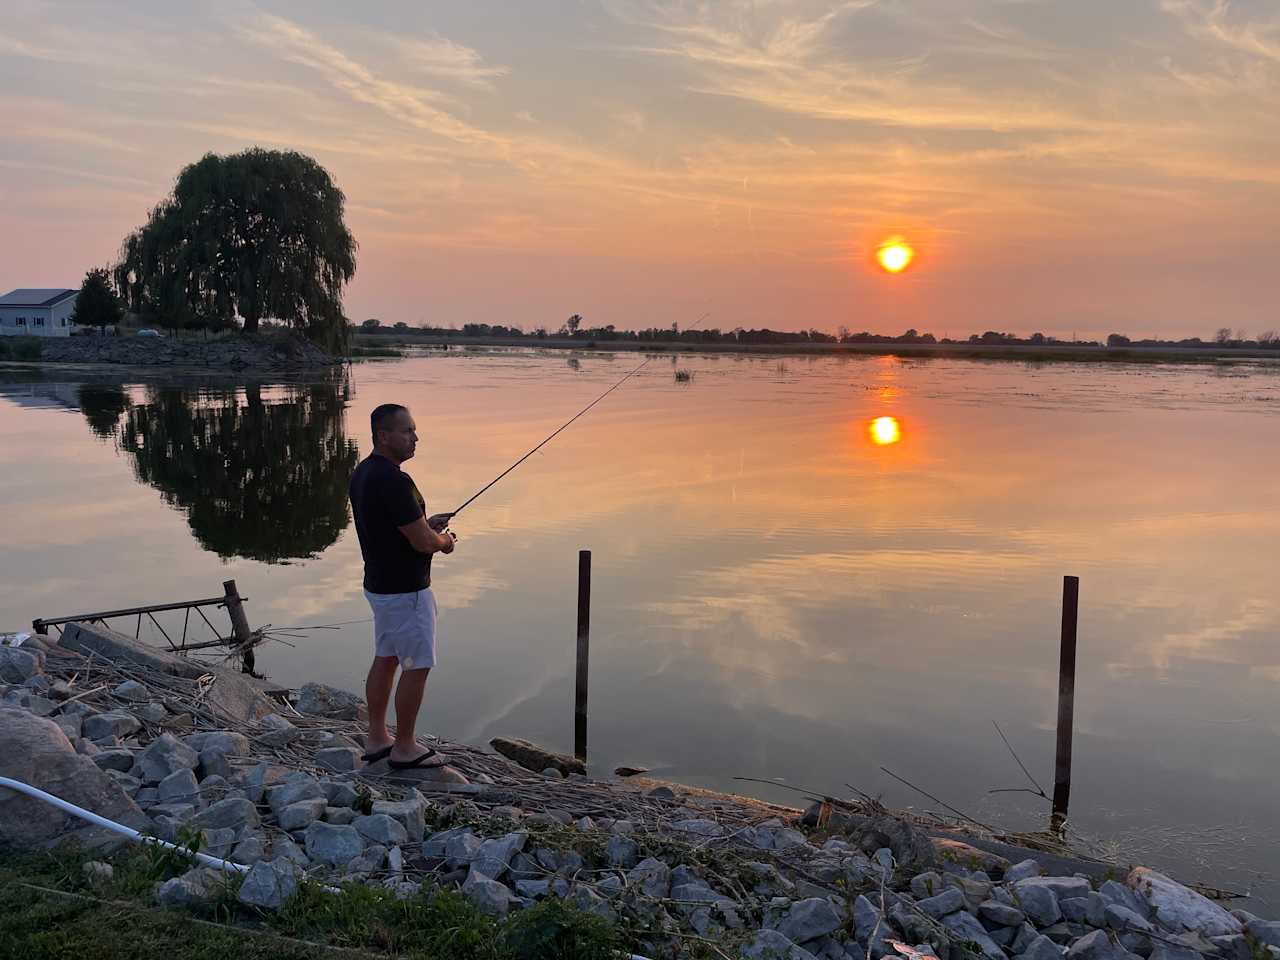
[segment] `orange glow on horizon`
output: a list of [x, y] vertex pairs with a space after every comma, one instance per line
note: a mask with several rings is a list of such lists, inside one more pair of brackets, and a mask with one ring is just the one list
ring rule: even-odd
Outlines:
[[894, 237], [880, 245], [876, 253], [876, 258], [882, 268], [889, 273], [900, 273], [910, 265], [916, 255], [914, 249], [901, 238]]
[[890, 416], [882, 416], [872, 420], [868, 427], [869, 434], [873, 443], [881, 446], [895, 444], [901, 440], [901, 428], [897, 419]]

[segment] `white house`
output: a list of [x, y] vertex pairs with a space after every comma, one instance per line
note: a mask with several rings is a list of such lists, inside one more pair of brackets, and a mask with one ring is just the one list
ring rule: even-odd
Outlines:
[[0, 297], [0, 335], [69, 336], [76, 325], [70, 320], [79, 291], [72, 289], [42, 289], [20, 288]]

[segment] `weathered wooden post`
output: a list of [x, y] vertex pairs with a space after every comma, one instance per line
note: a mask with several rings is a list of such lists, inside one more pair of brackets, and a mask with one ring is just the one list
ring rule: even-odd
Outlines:
[[243, 606], [243, 600], [238, 593], [236, 582], [232, 579], [224, 582], [224, 603], [228, 611], [232, 626], [232, 638], [241, 649], [242, 659], [242, 673], [254, 675], [255, 657], [251, 644], [251, 632]]
[[1079, 578], [1065, 575], [1063, 588], [1057, 732], [1054, 791], [1052, 801], [1051, 831], [1061, 834], [1067, 818], [1071, 781], [1074, 697], [1077, 636]]
[[587, 712], [591, 567], [591, 551], [579, 550], [579, 557], [576, 665], [575, 706], [575, 756], [585, 762], [587, 753]]

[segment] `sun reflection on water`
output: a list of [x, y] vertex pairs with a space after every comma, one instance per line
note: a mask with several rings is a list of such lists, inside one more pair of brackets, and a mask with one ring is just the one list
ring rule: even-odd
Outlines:
[[890, 445], [901, 441], [901, 426], [896, 418], [889, 416], [881, 416], [870, 421], [868, 428], [872, 442], [878, 445]]

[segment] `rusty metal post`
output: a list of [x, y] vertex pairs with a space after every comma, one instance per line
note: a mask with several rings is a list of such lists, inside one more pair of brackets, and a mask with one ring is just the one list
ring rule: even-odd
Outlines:
[[576, 664], [575, 705], [575, 756], [585, 762], [587, 753], [587, 712], [591, 567], [591, 551], [579, 550], [579, 561]]
[[1051, 831], [1061, 834], [1067, 819], [1071, 782], [1074, 701], [1078, 612], [1079, 578], [1072, 576], [1064, 576], [1061, 633], [1058, 711], [1054, 790], [1052, 802]]
[[242, 649], [242, 673], [254, 675], [255, 657], [251, 645], [251, 632], [243, 606], [243, 600], [238, 593], [236, 582], [232, 579], [224, 582], [224, 602], [229, 614], [232, 626], [232, 638]]

